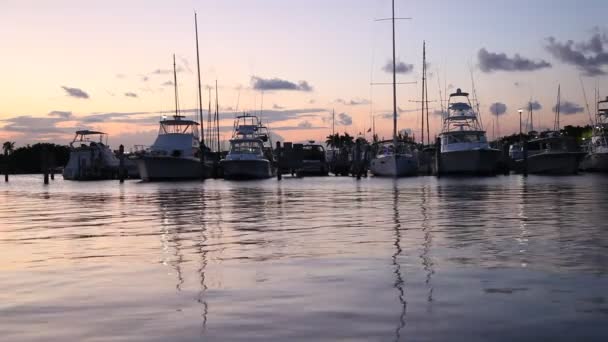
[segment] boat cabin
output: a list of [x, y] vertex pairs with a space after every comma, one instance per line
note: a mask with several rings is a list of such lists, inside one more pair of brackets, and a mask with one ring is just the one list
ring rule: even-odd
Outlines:
[[195, 155], [198, 151], [200, 143], [198, 136], [198, 123], [194, 121], [185, 119], [180, 115], [174, 115], [172, 119], [163, 118], [159, 123], [159, 132], [155, 141], [149, 150], [154, 155], [161, 156], [184, 157], [190, 157]]

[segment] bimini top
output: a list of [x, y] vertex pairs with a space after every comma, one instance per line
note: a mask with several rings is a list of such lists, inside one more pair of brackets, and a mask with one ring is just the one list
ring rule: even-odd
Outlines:
[[183, 120], [184, 116], [180, 115], [174, 115], [173, 118], [175, 119], [163, 119], [159, 122], [163, 125], [171, 126], [180, 125], [193, 125], [198, 126], [199, 124], [198, 122], [190, 120], [184, 119]]
[[469, 94], [465, 92], [462, 92], [460, 88], [458, 88], [456, 92], [457, 93], [454, 93], [450, 94], [450, 97], [462, 96], [467, 97], [469, 96]]
[[80, 130], [75, 132], [76, 135], [80, 135], [84, 136], [89, 135], [106, 135], [106, 133], [99, 131], [84, 130]]

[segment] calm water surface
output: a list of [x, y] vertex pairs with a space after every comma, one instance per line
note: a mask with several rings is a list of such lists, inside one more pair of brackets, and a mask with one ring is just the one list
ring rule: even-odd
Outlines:
[[213, 181], [185, 183], [96, 182], [80, 183], [57, 180], [45, 188], [39, 176], [17, 176], [0, 185], [0, 341], [440, 341], [453, 340], [480, 341], [607, 341], [608, 333], [608, 177], [587, 175], [574, 177], [502, 177], [479, 179], [437, 179], [430, 177], [394, 180], [381, 179], [315, 178], [241, 182]]

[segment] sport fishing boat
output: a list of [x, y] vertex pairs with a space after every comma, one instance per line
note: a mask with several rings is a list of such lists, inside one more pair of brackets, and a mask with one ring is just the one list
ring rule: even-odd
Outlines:
[[200, 140], [198, 134], [198, 123], [187, 119], [179, 113], [175, 59], [175, 54], [174, 57], [175, 114], [170, 120], [164, 115], [159, 123], [160, 125], [158, 135], [153, 145], [143, 150], [136, 152], [134, 159], [137, 165], [141, 179], [145, 181], [176, 180], [201, 179], [204, 175], [201, 160]]
[[608, 96], [606, 99], [597, 103], [596, 121], [593, 130], [593, 134], [587, 147], [588, 148], [588, 152], [581, 163], [581, 169], [585, 171], [598, 172], [608, 172]]
[[153, 145], [142, 151], [136, 152], [134, 159], [137, 165], [141, 179], [145, 181], [174, 180], [201, 179], [202, 175], [202, 168], [200, 156], [197, 122], [185, 119], [184, 116], [176, 114], [171, 120], [164, 117], [160, 121], [159, 133]]
[[[107, 144], [107, 134], [99, 131], [81, 130], [76, 132], [73, 140], [70, 144], [70, 158], [63, 170], [63, 178], [66, 180], [95, 180], [114, 179], [118, 177], [119, 161]], [[98, 137], [98, 139], [91, 139], [91, 137]]]
[[498, 163], [501, 155], [501, 151], [490, 147], [486, 137], [486, 133], [478, 119], [478, 114], [473, 110], [468, 93], [458, 90], [450, 95], [448, 105], [448, 113], [444, 118], [442, 131], [439, 136], [440, 140], [437, 173], [442, 174], [492, 175], [496, 173]]
[[276, 175], [276, 170], [268, 128], [262, 124], [258, 117], [250, 114], [246, 114], [235, 117], [233, 137], [230, 141], [230, 149], [224, 160], [220, 160], [220, 166], [223, 171], [224, 179], [261, 179], [270, 178]]
[[376, 176], [393, 177], [413, 176], [418, 174], [418, 157], [415, 151], [414, 144], [398, 136], [397, 123], [397, 105], [396, 82], [395, 34], [394, 26], [395, 22], [394, 2], [393, 0], [392, 13], [392, 19], [393, 29], [392, 33], [393, 51], [392, 67], [393, 81], [393, 136], [392, 140], [382, 141], [374, 145], [375, 155], [371, 159], [369, 166], [371, 173]]

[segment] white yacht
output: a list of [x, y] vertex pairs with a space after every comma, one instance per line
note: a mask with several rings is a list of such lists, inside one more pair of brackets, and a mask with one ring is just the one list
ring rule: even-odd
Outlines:
[[185, 119], [183, 116], [177, 114], [171, 119], [163, 118], [160, 122], [159, 133], [153, 145], [142, 151], [136, 152], [134, 159], [137, 165], [141, 179], [145, 181], [199, 179], [203, 176], [200, 155], [198, 132], [198, 123], [194, 121]]
[[233, 137], [230, 141], [230, 149], [225, 159], [220, 161], [220, 165], [225, 179], [259, 179], [270, 178], [276, 175], [276, 171], [268, 129], [262, 125], [258, 117], [247, 114], [238, 116], [235, 120]]
[[376, 176], [392, 177], [413, 176], [418, 174], [418, 158], [413, 143], [409, 143], [406, 139], [400, 139], [397, 134], [397, 110], [396, 77], [395, 40], [395, 32], [394, 27], [395, 23], [394, 2], [393, 0], [392, 13], [392, 19], [393, 29], [392, 33], [393, 49], [393, 57], [392, 61], [393, 67], [393, 139], [390, 141], [384, 141], [375, 145], [375, 156], [370, 160], [369, 168], [372, 174]]
[[[118, 175], [119, 161], [107, 144], [107, 134], [99, 131], [81, 130], [76, 132], [73, 140], [70, 144], [70, 157], [68, 162], [63, 171], [63, 178], [66, 180], [92, 180], [115, 179]], [[91, 137], [97, 137], [97, 139], [91, 139]]]
[[448, 112], [443, 121], [443, 127], [440, 136], [440, 147], [437, 170], [438, 174], [454, 174], [487, 175], [495, 174], [501, 154], [500, 150], [491, 148], [486, 137], [486, 133], [478, 120], [477, 114], [473, 109], [467, 93], [459, 89], [454, 93], [450, 94], [448, 105]]
[[581, 164], [581, 169], [587, 171], [604, 172], [608, 172], [608, 96], [606, 99], [598, 102], [597, 106], [596, 121], [591, 139], [588, 146], [588, 152]]

